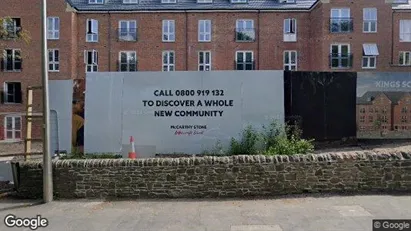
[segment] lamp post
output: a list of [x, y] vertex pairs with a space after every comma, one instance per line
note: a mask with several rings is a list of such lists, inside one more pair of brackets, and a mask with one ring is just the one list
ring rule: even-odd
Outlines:
[[42, 34], [41, 38], [42, 50], [41, 54], [42, 60], [42, 79], [43, 101], [43, 200], [45, 204], [53, 200], [53, 190], [52, 173], [52, 169], [50, 149], [50, 127], [49, 104], [48, 71], [48, 60], [47, 37], [47, 0], [42, 0], [41, 16], [42, 22]]

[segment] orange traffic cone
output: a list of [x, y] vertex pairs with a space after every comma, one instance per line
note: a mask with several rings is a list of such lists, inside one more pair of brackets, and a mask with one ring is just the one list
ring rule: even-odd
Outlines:
[[133, 136], [130, 136], [130, 141], [131, 149], [129, 153], [128, 154], [128, 158], [132, 159], [136, 159], [136, 155], [135, 148], [134, 140]]

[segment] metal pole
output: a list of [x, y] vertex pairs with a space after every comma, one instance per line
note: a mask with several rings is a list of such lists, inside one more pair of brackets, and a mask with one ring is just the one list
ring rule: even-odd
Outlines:
[[53, 200], [53, 190], [52, 171], [51, 156], [49, 148], [50, 148], [50, 129], [49, 124], [50, 121], [49, 110], [48, 71], [48, 63], [47, 34], [47, 0], [42, 0], [42, 39], [42, 69], [43, 103], [43, 199], [45, 204]]

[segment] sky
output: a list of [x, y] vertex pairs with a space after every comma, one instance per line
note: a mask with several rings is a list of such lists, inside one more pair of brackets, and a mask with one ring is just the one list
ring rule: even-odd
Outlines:
[[411, 72], [359, 72], [357, 78], [357, 97], [361, 97], [365, 92], [370, 91], [406, 91], [411, 92]]

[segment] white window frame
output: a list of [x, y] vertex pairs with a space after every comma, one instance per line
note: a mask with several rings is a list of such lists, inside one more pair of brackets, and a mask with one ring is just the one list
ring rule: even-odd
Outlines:
[[[18, 72], [22, 71], [22, 53], [20, 49], [6, 48], [3, 52], [3, 59], [4, 70], [2, 71], [9, 72]], [[12, 64], [12, 70], [7, 70], [8, 63], [7, 50], [11, 50], [12, 52], [11, 60]], [[16, 63], [20, 63], [20, 69], [16, 69]], [[17, 62], [16, 53], [18, 51], [20, 57], [19, 58]]]
[[[298, 52], [295, 50], [285, 50], [283, 54], [283, 66], [285, 71], [287, 66], [288, 67], [288, 71], [297, 71], [298, 63]], [[293, 52], [295, 59], [293, 64], [292, 62], [292, 56]], [[286, 56], [288, 53], [288, 60], [286, 60]], [[295, 69], [292, 69], [293, 68]]]
[[[348, 62], [348, 66], [346, 67], [339, 66], [337, 67], [332, 67], [332, 63], [330, 65], [331, 68], [334, 69], [347, 69], [352, 68], [352, 65], [349, 64], [352, 63], [353, 60], [351, 60], [351, 48], [350, 44], [342, 43], [335, 43], [330, 45], [330, 54], [332, 54], [332, 50], [333, 46], [338, 46], [338, 57], [333, 57], [335, 58], [333, 59], [338, 58], [338, 60], [341, 60], [343, 59], [341, 55], [342, 53], [342, 46], [347, 46], [348, 50], [347, 48]], [[332, 62], [332, 58], [331, 60], [330, 58], [330, 62]], [[342, 61], [338, 61], [340, 62]]]
[[[171, 50], [167, 50], [169, 51], [163, 51], [162, 54], [162, 70], [163, 72], [170, 71], [175, 71], [175, 59], [176, 61], [175, 55], [175, 51]], [[170, 62], [170, 56], [171, 52], [173, 55], [173, 63]], [[164, 56], [167, 55], [167, 60], [165, 64], [164, 60]], [[168, 68], [166, 69], [168, 70], [164, 70], [164, 67]]]
[[197, 0], [197, 3], [201, 3], [199, 4], [204, 3], [213, 3], [213, 0]]
[[[376, 69], [377, 63], [377, 56], [363, 56], [362, 59], [362, 69]], [[373, 66], [370, 64], [372, 64], [371, 60], [373, 60]]]
[[[85, 71], [88, 72], [98, 72], [98, 51], [94, 50], [86, 50], [84, 51], [84, 55]], [[91, 59], [91, 63], [88, 63], [88, 59], [90, 53], [92, 55]], [[91, 71], [88, 71], [89, 70]]]
[[[59, 65], [60, 55], [59, 49], [49, 49], [48, 52], [48, 71], [51, 72], [59, 72], [59, 68], [61, 66]], [[57, 53], [57, 61], [56, 58], [56, 51]], [[50, 56], [51, 53], [51, 58]], [[53, 68], [50, 68], [51, 67]]]
[[[4, 118], [4, 137], [5, 141], [13, 142], [22, 140], [22, 117], [20, 116], [10, 115], [6, 115]], [[7, 124], [7, 119], [10, 118], [11, 118], [12, 122], [12, 128], [10, 129], [8, 129]], [[16, 129], [16, 118], [18, 118], [20, 122], [20, 129]], [[16, 138], [16, 132], [19, 132], [20, 134], [20, 138]], [[8, 137], [8, 132], [12, 132], [12, 138]]]
[[[378, 12], [377, 8], [363, 8], [363, 33], [377, 33], [378, 21]], [[375, 31], [371, 30], [372, 26], [375, 22]], [[370, 15], [375, 13], [375, 17]], [[367, 30], [365, 29], [368, 28]]]
[[[199, 51], [198, 54], [198, 71], [211, 71], [212, 62], [211, 51]], [[207, 53], [209, 57], [209, 61], [207, 64], [206, 59], [207, 61], [206, 57]], [[203, 61], [202, 63], [200, 57], [201, 53], [203, 56]], [[201, 66], [202, 68], [204, 70], [201, 70]]]
[[283, 40], [285, 42], [296, 42], [297, 40], [297, 20], [294, 18], [286, 18], [288, 19], [284, 19], [283, 28], [284, 37]]
[[[9, 102], [9, 98], [8, 87], [9, 84], [20, 84], [20, 90], [22, 86], [21, 82], [17, 81], [10, 81], [8, 82], [4, 82], [3, 86], [3, 90], [4, 104], [21, 104], [21, 102], [16, 102], [16, 95], [13, 95], [14, 100], [12, 101], [14, 102]], [[16, 93], [15, 91], [14, 94], [20, 94], [20, 98], [22, 98], [22, 92]]]
[[[98, 20], [92, 19], [87, 19], [86, 22], [86, 42], [98, 42], [99, 38], [99, 32], [98, 34], [99, 28], [98, 30], [99, 24]], [[91, 24], [91, 28], [89, 28], [90, 26]], [[89, 32], [90, 30], [90, 34]]]
[[411, 42], [411, 20], [400, 20], [399, 25], [399, 34], [400, 42]]
[[210, 42], [211, 40], [211, 31], [212, 29], [211, 20], [199, 20], [198, 23], [198, 41], [201, 42]]
[[[123, 41], [137, 41], [137, 21], [135, 20], [120, 20], [119, 23], [119, 33], [118, 35], [120, 40]], [[125, 28], [128, 30], [126, 32], [122, 32], [123, 27], [122, 26], [125, 22], [126, 26]], [[132, 39], [126, 39], [130, 36], [132, 36]], [[121, 35], [124, 33], [126, 33], [126, 35]], [[134, 27], [130, 27], [132, 26], [133, 23], [134, 25]]]
[[[119, 65], [119, 72], [136, 72], [137, 70], [137, 56], [136, 51], [120, 51], [119, 54], [119, 61], [118, 59]], [[132, 55], [134, 55], [135, 59], [135, 64], [134, 62], [135, 68], [135, 70], [130, 70], [131, 60]], [[122, 63], [121, 57], [123, 52], [125, 54], [127, 58], [126, 63]], [[127, 69], [126, 71], [122, 71], [121, 69], [121, 65], [123, 64], [127, 65]]]
[[231, 0], [231, 3], [246, 3], [249, 1], [247, 0]]
[[60, 21], [59, 17], [48, 17], [47, 20], [47, 39], [50, 40], [57, 40], [59, 39], [60, 31]]
[[88, 3], [91, 4], [104, 4], [104, 0], [89, 0]]
[[161, 3], [167, 4], [171, 4], [176, 3], [178, 2], [175, 0], [161, 0]]
[[[330, 11], [330, 16], [332, 21], [337, 21], [340, 23], [339, 26], [339, 30], [337, 31], [332, 31], [331, 26], [330, 24], [330, 32], [333, 33], [349, 33], [353, 31], [353, 29], [351, 26], [352, 22], [351, 17], [351, 9], [349, 8], [331, 8]], [[350, 24], [348, 31], [343, 31], [341, 25], [341, 21], [347, 20]], [[343, 17], [343, 13], [344, 11], [348, 12], [348, 16], [347, 17]], [[339, 12], [335, 15], [333, 15], [333, 12]], [[330, 23], [332, 23], [331, 20]]]
[[[246, 60], [247, 53], [251, 53], [251, 59], [252, 69], [250, 70], [255, 70], [254, 63], [255, 65], [254, 61], [255, 63], [254, 56], [254, 52], [249, 50], [247, 51], [242, 50], [240, 51], [236, 51], [235, 56], [235, 61], [236, 67], [235, 65], [235, 70], [239, 70], [244, 71], [246, 70], [246, 66], [248, 62]], [[244, 69], [237, 69], [238, 59], [238, 53], [243, 53], [243, 54], [244, 62], [243, 60]]]
[[123, 4], [137, 4], [138, 2], [138, 0], [123, 0]]
[[[255, 41], [256, 37], [255, 36], [255, 29], [254, 20], [252, 19], [240, 19], [236, 20], [236, 41], [245, 42]], [[244, 33], [254, 38], [251, 40], [238, 40], [237, 35], [237, 33]], [[251, 28], [248, 28], [247, 26], [247, 22], [251, 22]]]
[[[400, 51], [399, 54], [400, 58], [399, 56], [399, 65], [404, 66], [411, 66], [411, 51]], [[403, 62], [401, 64], [401, 56], [403, 56], [402, 58]], [[407, 61], [406, 57], [408, 56], [408, 63], [405, 61]]]
[[[162, 41], [165, 42], [175, 42], [176, 38], [175, 37], [175, 20], [163, 20], [162, 23]], [[172, 24], [173, 30], [170, 29], [171, 27]], [[167, 36], [167, 39], [165, 39], [165, 36]]]

